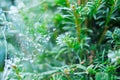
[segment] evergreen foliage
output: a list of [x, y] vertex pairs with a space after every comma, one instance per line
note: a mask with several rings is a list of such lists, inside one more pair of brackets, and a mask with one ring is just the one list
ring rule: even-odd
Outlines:
[[[6, 4], [6, 6], [0, 6], [4, 10], [0, 12], [5, 14], [6, 20], [3, 20], [2, 16], [0, 15], [0, 26], [1, 30], [5, 29], [4, 34], [0, 34], [0, 71], [3, 71], [3, 80], [119, 80], [120, 78], [120, 71], [119, 73], [120, 68], [119, 64], [120, 64], [120, 10], [120, 0], [11, 0], [8, 6], [7, 0], [0, 0], [1, 4]], [[6, 51], [7, 53], [6, 58], [5, 57]], [[5, 43], [2, 46], [1, 43]], [[4, 68], [4, 64], [6, 64]]]

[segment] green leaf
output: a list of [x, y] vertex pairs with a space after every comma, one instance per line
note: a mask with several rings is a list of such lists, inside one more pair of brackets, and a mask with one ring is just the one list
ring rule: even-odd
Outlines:
[[98, 72], [97, 74], [96, 72], [95, 79], [96, 80], [109, 80], [109, 77], [107, 73], [102, 72]]

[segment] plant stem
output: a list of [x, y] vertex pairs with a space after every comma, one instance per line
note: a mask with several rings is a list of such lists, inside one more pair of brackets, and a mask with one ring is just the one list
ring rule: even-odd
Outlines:
[[108, 17], [106, 19], [105, 27], [103, 32], [98, 42], [98, 46], [99, 45], [101, 44], [106, 33], [108, 29], [108, 25], [110, 21], [110, 19], [112, 15], [116, 2], [116, 0], [115, 1], [112, 5], [109, 13], [108, 12]]
[[81, 0], [78, 0], [77, 3], [79, 7], [81, 4]]
[[98, 42], [98, 45], [100, 45], [104, 37], [104, 36], [106, 33], [108, 29], [107, 25], [104, 29], [104, 30]]
[[70, 3], [69, 0], [66, 0], [67, 7], [70, 7]]
[[74, 5], [72, 7], [74, 15], [76, 28], [78, 40], [79, 43], [80, 41], [80, 36], [81, 30], [80, 23], [79, 22], [77, 13]]

